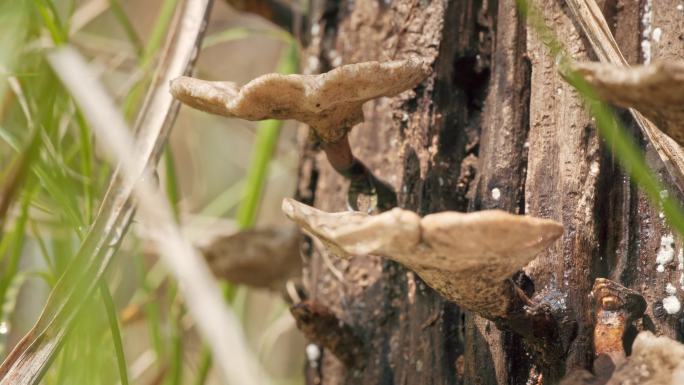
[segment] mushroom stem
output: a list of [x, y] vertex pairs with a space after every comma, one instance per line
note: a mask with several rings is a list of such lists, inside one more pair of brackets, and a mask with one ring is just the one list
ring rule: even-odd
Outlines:
[[324, 305], [313, 300], [305, 300], [291, 307], [290, 310], [296, 321], [297, 326], [310, 341], [328, 350], [343, 363], [349, 368], [363, 366], [366, 361], [366, 349], [362, 339], [356, 334], [351, 326], [338, 318], [329, 308]]
[[367, 167], [357, 158], [353, 155], [347, 133], [342, 138], [336, 141], [323, 144], [323, 149], [332, 167], [341, 175], [350, 181], [350, 184], [347, 196], [347, 204], [350, 210], [359, 211], [359, 197], [363, 195], [369, 198], [368, 211], [372, 211], [376, 208], [380, 211], [386, 211], [397, 206], [397, 201], [396, 194], [391, 186], [375, 177]]
[[351, 179], [351, 172], [355, 162], [359, 162], [353, 155], [347, 134], [345, 134], [340, 140], [333, 142], [323, 144], [323, 149], [332, 167], [339, 173]]

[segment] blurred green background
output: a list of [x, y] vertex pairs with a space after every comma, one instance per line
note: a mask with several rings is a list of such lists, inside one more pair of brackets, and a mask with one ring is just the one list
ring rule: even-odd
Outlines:
[[[112, 171], [92, 139], [89, 126], [45, 60], [45, 52], [56, 45], [69, 43], [89, 60], [131, 124], [141, 106], [177, 2], [172, 0], [14, 0], [0, 3], [0, 168], [2, 172], [2, 199], [7, 201], [0, 242], [0, 357], [4, 357], [36, 321], [49, 292], [78, 249], [106, 189]], [[81, 313], [71, 334], [43, 379], [44, 384], [122, 384], [118, 368], [125, 365], [130, 384], [180, 384], [221, 383], [219, 373], [207, 365], [207, 357], [174, 282], [148, 247], [141, 224], [134, 222], [108, 272], [108, 285], [118, 322], [113, 324], [106, 314], [106, 293], [95, 294]], [[177, 211], [183, 231], [199, 238], [208, 231], [235, 231], [252, 225], [283, 225], [286, 221], [280, 212], [280, 200], [295, 191], [297, 156], [296, 146], [297, 124], [268, 122], [256, 123], [223, 118], [182, 107], [159, 170], [160, 182]], [[223, 1], [216, 0], [194, 76], [211, 80], [228, 80], [243, 84], [257, 76], [296, 65], [296, 55], [286, 55], [292, 44], [288, 35], [258, 16], [237, 12]], [[280, 293], [229, 286], [230, 307], [239, 315], [246, 337], [262, 364], [278, 384], [302, 384], [304, 339], [297, 331]], [[257, 166], [251, 159], [258, 146], [268, 146], [268, 137], [278, 139], [264, 179], [248, 182], [247, 177]], [[116, 352], [112, 329], [120, 328], [125, 363]], [[255, 192], [263, 181], [264, 190], [262, 199]], [[260, 132], [263, 139], [254, 144]]]

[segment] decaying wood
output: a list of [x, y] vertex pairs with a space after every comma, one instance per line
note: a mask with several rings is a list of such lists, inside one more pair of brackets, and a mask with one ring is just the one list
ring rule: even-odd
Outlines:
[[[305, 273], [310, 297], [326, 305], [368, 342], [374, 357], [359, 375], [351, 373], [324, 349], [319, 366], [308, 371], [308, 384], [408, 383], [445, 384], [552, 384], [576, 368], [591, 369], [594, 358], [592, 341], [595, 321], [590, 293], [596, 277], [608, 277], [642, 294], [648, 305], [644, 324], [653, 321], [657, 333], [677, 337], [682, 311], [669, 314], [661, 306], [666, 283], [677, 284], [682, 271], [676, 266], [680, 244], [654, 206], [641, 194], [601, 141], [582, 100], [557, 72], [557, 63], [516, 11], [515, 1], [482, 2], [477, 0], [438, 2], [400, 0], [389, 2], [359, 1], [349, 3], [321, 0], [311, 2], [311, 39], [304, 58], [307, 73], [322, 72], [345, 63], [409, 57], [417, 52], [433, 66], [433, 73], [410, 94], [368, 103], [365, 110], [366, 122], [350, 134], [351, 147], [379, 177], [389, 182], [398, 193], [398, 206], [424, 216], [435, 212], [497, 209], [559, 221], [566, 229], [561, 239], [514, 276], [515, 284], [535, 303], [544, 304], [557, 319], [556, 339], [563, 357], [545, 369], [535, 357], [535, 349], [516, 333], [499, 330], [498, 324], [442, 300], [417, 275], [392, 262], [374, 257], [333, 258], [327, 246], [317, 241], [305, 256]], [[298, 194], [301, 200], [330, 213], [344, 210], [343, 181], [302, 136], [303, 157]], [[632, 64], [641, 56], [643, 3], [620, 0], [600, 2], [608, 20], [604, 30], [615, 32], [622, 51]], [[592, 60], [592, 45], [564, 0], [538, 2], [548, 22], [577, 61]], [[662, 27], [661, 43], [653, 42], [653, 57], [681, 57], [681, 21], [674, 0], [653, 3], [653, 28]], [[649, 161], [667, 185], [669, 172], [677, 181], [679, 145], [653, 127], [653, 135], [663, 136], [660, 143], [647, 137], [643, 144]], [[658, 274], [655, 258], [663, 243], [662, 252], [672, 249], [674, 258]]]
[[602, 278], [597, 278], [590, 296], [593, 302], [595, 314], [593, 340], [595, 358], [593, 368], [597, 377], [606, 379], [612, 375], [615, 366], [622, 363], [626, 358], [625, 344], [631, 343], [629, 334], [631, 330], [636, 330], [633, 322], [643, 317], [647, 305], [645, 299], [637, 292], [610, 280]]
[[367, 343], [355, 332], [353, 327], [341, 320], [326, 306], [311, 300], [305, 300], [291, 307], [290, 311], [296, 321], [298, 327], [310, 341], [330, 351], [345, 364], [347, 368], [351, 370], [363, 368], [368, 358]]
[[[628, 64], [620, 50], [600, 9], [595, 0], [566, 0], [575, 18], [579, 22], [593, 49], [600, 61], [626, 67]], [[684, 193], [684, 149], [674, 140], [661, 132], [655, 124], [645, 117], [637, 109], [629, 108], [635, 121], [653, 146], [664, 164], [672, 176], [680, 191]], [[662, 127], [665, 132], [672, 132], [675, 130]]]
[[578, 63], [573, 68], [590, 84], [601, 99], [620, 107], [633, 108], [641, 113], [680, 145], [684, 145], [684, 62], [659, 62], [649, 65], [630, 67], [599, 63]]
[[171, 91], [178, 100], [197, 109], [215, 114], [249, 120], [280, 119], [294, 119], [309, 125], [320, 139], [327, 143], [334, 143], [343, 138], [353, 126], [363, 121], [362, 105], [369, 100], [384, 96], [392, 96], [413, 87], [425, 78], [429, 69], [424, 62], [418, 59], [411, 59], [402, 61], [361, 63], [342, 66], [322, 75], [292, 75], [268, 74], [255, 79], [241, 87], [231, 82], [214, 82], [185, 77], [175, 79], [171, 85]]
[[[102, 277], [127, 229], [134, 211], [131, 196], [136, 180], [122, 178], [118, 173], [113, 176], [97, 216], [77, 254], [52, 291], [40, 317], [34, 326], [12, 350], [0, 367], [0, 384], [25, 385], [38, 383], [47, 367], [58, 351], [78, 311]], [[139, 149], [136, 159], [146, 166], [140, 170], [153, 168], [157, 163], [170, 129], [174, 121], [179, 104], [168, 93], [167, 86], [172, 79], [190, 72], [196, 59], [197, 48], [200, 44], [212, 0], [186, 1], [180, 3], [171, 31], [145, 103], [139, 114], [136, 126]]]

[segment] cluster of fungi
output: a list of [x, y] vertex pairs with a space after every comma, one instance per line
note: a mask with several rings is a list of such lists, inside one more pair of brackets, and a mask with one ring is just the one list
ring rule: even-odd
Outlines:
[[[363, 120], [362, 103], [378, 97], [392, 96], [416, 86], [430, 74], [429, 64], [410, 57], [406, 60], [345, 65], [321, 75], [289, 75], [271, 74], [260, 77], [241, 87], [231, 82], [212, 82], [186, 77], [179, 78], [171, 84], [171, 91], [178, 100], [201, 111], [248, 120], [277, 119], [295, 119], [310, 126], [314, 138], [319, 141], [332, 167], [349, 181], [348, 203], [350, 212], [328, 213], [287, 198], [282, 205], [284, 213], [305, 232], [319, 239], [332, 254], [342, 258], [380, 256], [399, 263], [414, 272], [428, 285], [445, 298], [494, 322], [499, 328], [519, 334], [535, 353], [540, 367], [551, 366], [564, 358], [567, 347], [557, 342], [561, 333], [576, 326], [544, 303], [535, 303], [511, 278], [561, 236], [564, 228], [558, 222], [492, 210], [469, 213], [445, 212], [428, 215], [422, 218], [413, 212], [397, 208], [396, 194], [388, 184], [376, 178], [364, 164], [353, 155], [348, 138], [349, 130]], [[595, 312], [594, 348], [596, 356], [593, 373], [575, 370], [564, 380], [564, 384], [618, 384], [641, 367], [656, 371], [659, 357], [666, 350], [684, 358], [684, 347], [669, 339], [642, 332], [635, 341], [629, 358], [624, 349], [632, 323], [643, 316], [647, 304], [640, 294], [605, 278], [597, 278], [591, 295]], [[684, 135], [677, 129], [684, 126], [684, 63], [663, 63], [633, 68], [587, 62], [574, 67], [602, 98], [618, 106], [638, 109], [680, 144], [684, 144]], [[292, 266], [299, 268], [295, 234], [279, 239], [276, 246], [243, 246], [250, 241], [262, 244], [274, 237], [271, 229], [231, 236], [215, 242], [204, 250], [217, 274], [239, 282], [270, 288], [292, 275]], [[348, 324], [339, 321], [331, 310], [311, 300], [293, 304], [292, 313], [308, 338], [333, 353], [347, 366], [361, 366], [370, 349]], [[263, 259], [255, 254], [268, 254], [272, 273], [257, 283], [241, 270], [253, 259]], [[677, 374], [678, 362], [662, 375], [672, 380]], [[366, 210], [360, 211], [360, 196], [367, 197]], [[280, 258], [271, 256], [279, 253], [288, 255]]]

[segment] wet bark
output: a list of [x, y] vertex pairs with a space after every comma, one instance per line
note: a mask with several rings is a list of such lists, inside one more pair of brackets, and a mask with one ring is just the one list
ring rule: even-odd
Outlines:
[[[558, 339], [568, 354], [553, 368], [539, 368], [533, 351], [515, 334], [497, 329], [495, 324], [442, 299], [414, 274], [395, 263], [373, 258], [355, 258], [347, 262], [327, 253], [315, 240], [308, 240], [303, 247], [307, 297], [338, 316], [365, 345], [365, 363], [348, 367], [328, 351], [306, 368], [309, 384], [553, 384], [568, 370], [592, 367], [592, 308], [588, 296], [596, 277], [608, 277], [644, 294], [649, 307], [642, 327], [682, 339], [680, 314], [667, 314], [662, 307], [666, 283], [671, 282], [681, 294], [677, 258], [660, 273], [656, 271], [655, 257], [663, 238], [672, 233], [660, 215], [617, 165], [596, 130], [580, 99], [556, 72], [554, 60], [516, 12], [514, 0], [484, 1], [361, 0], [353, 1], [313, 0], [305, 40], [304, 72], [323, 72], [342, 64], [371, 60], [392, 60], [417, 55], [433, 63], [434, 73], [413, 91], [391, 98], [370, 102], [364, 107], [366, 122], [356, 127], [349, 138], [356, 155], [379, 177], [397, 190], [399, 205], [422, 215], [446, 210], [469, 211], [495, 208], [557, 220], [565, 225], [564, 237], [519, 273], [516, 281], [534, 300], [549, 305], [568, 320]], [[328, 165], [323, 154], [302, 134], [302, 155], [297, 198], [327, 211], [345, 211], [346, 182]], [[633, 63], [644, 61], [641, 50], [644, 4], [623, 0], [608, 0], [601, 4], [625, 56]], [[663, 31], [659, 42], [653, 42], [652, 57], [682, 57], [684, 12], [675, 14], [678, 1], [666, 0], [653, 3], [652, 26]], [[576, 60], [592, 60], [592, 51], [561, 0], [545, 0], [542, 10]], [[650, 163], [666, 184], [671, 185], [663, 165], [642, 140]], [[642, 138], [629, 120], [625, 120], [637, 138]], [[677, 253], [682, 244], [675, 236]]]

